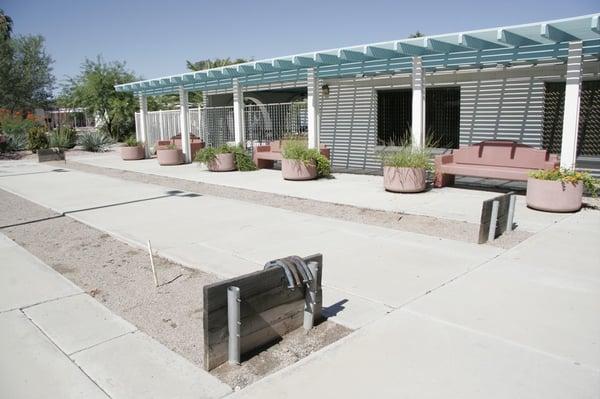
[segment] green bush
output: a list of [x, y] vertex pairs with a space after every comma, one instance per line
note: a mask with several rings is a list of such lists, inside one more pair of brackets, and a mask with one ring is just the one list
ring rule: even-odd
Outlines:
[[316, 149], [309, 149], [305, 141], [303, 140], [288, 140], [284, 145], [282, 153], [283, 158], [302, 161], [306, 164], [314, 163], [316, 167], [318, 177], [324, 177], [329, 176], [331, 172], [331, 165], [329, 160]]
[[[0, 151], [12, 152], [24, 150], [29, 148], [29, 132], [40, 128], [40, 126], [33, 118], [23, 118], [19, 113], [12, 113], [0, 109], [0, 134], [4, 135], [4, 140], [2, 144], [0, 144]], [[32, 135], [31, 140], [35, 139]], [[42, 142], [45, 139], [41, 138]]]
[[66, 127], [62, 127], [54, 130], [50, 135], [49, 140], [49, 146], [53, 148], [68, 149], [72, 148], [76, 145], [77, 139], [77, 134], [75, 129]]
[[429, 170], [433, 169], [431, 162], [431, 148], [427, 145], [423, 147], [413, 147], [410, 142], [406, 142], [399, 147], [391, 149], [387, 149], [381, 152], [381, 158], [384, 166], [403, 168], [415, 168]]
[[98, 152], [106, 151], [108, 148], [108, 146], [114, 143], [113, 141], [107, 134], [100, 131], [92, 131], [82, 134], [79, 138], [78, 143], [82, 146], [85, 151]]
[[233, 146], [225, 144], [225, 145], [218, 147], [207, 147], [200, 150], [196, 153], [195, 161], [206, 164], [213, 162], [218, 154], [232, 153], [234, 155], [236, 167], [239, 171], [252, 171], [257, 169], [251, 157], [241, 146]]
[[143, 145], [143, 143], [137, 140], [135, 136], [128, 136], [124, 142], [126, 147], [135, 147]]
[[27, 133], [27, 148], [33, 152], [36, 153], [38, 149], [43, 149], [48, 148], [48, 139], [46, 129], [42, 126], [36, 126], [29, 129]]
[[581, 182], [589, 193], [593, 196], [596, 197], [600, 186], [600, 181], [591, 176], [588, 172], [557, 168], [550, 170], [537, 170], [529, 172], [529, 176], [535, 179], [551, 181], [559, 181], [566, 183], [576, 184]]
[[27, 148], [27, 138], [25, 134], [20, 134], [4, 135], [4, 142], [0, 146], [0, 152], [12, 152], [21, 151]]

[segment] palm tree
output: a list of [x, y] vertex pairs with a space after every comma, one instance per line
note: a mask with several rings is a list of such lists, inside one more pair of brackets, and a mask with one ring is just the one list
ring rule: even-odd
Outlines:
[[5, 13], [1, 8], [0, 11], [0, 37], [2, 37], [2, 39], [7, 40], [11, 37], [13, 21], [11, 17], [5, 14]]
[[233, 60], [228, 57], [223, 59], [217, 58], [213, 60], [209, 59], [202, 60], [195, 62], [186, 61], [188, 69], [192, 71], [199, 71], [208, 69], [221, 67], [241, 63], [248, 62], [248, 60], [240, 58]]

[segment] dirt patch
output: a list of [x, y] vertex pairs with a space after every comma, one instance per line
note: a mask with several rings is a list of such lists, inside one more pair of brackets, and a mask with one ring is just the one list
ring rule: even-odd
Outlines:
[[[132, 181], [160, 185], [186, 191], [244, 201], [288, 210], [364, 224], [374, 225], [399, 230], [472, 243], [477, 241], [479, 228], [477, 224], [395, 212], [374, 210], [347, 205], [305, 199], [205, 183], [128, 171], [100, 167], [79, 163], [75, 161], [67, 161], [67, 167], [80, 171], [104, 175]], [[487, 244], [506, 249], [508, 249], [530, 237], [533, 233], [517, 230], [500, 236], [497, 240]]]
[[[201, 367], [203, 363], [202, 286], [220, 280], [216, 275], [187, 268], [159, 257], [154, 258], [161, 285], [155, 289], [147, 252], [130, 246], [105, 233], [67, 217], [59, 215], [47, 209], [0, 189], [0, 228], [3, 233], [79, 286], [110, 309], [169, 348]], [[301, 329], [288, 334], [283, 340], [237, 367], [222, 367], [212, 372], [233, 387], [243, 387], [316, 351], [346, 335], [352, 331], [327, 320], [307, 334]]]

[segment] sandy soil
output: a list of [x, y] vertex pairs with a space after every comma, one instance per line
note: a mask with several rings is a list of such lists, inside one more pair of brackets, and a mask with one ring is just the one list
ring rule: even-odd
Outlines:
[[[186, 180], [107, 168], [103, 168], [67, 160], [66, 166], [63, 162], [55, 164], [81, 171], [105, 175], [122, 179], [165, 186], [187, 191], [239, 200], [310, 214], [383, 227], [461, 241], [470, 242], [477, 242], [479, 228], [477, 224], [395, 212], [374, 210], [344, 205], [280, 195]], [[530, 237], [532, 233], [518, 230], [505, 234], [487, 245], [508, 249]]]
[[[203, 362], [202, 311], [202, 286], [219, 280], [216, 275], [190, 269], [155, 256], [155, 262], [161, 285], [155, 289], [153, 281], [147, 252], [129, 246], [96, 229], [53, 212], [0, 189], [0, 230], [9, 237], [79, 286], [106, 306], [169, 348], [201, 367]], [[280, 342], [236, 367], [226, 365], [216, 369], [212, 372], [234, 388], [243, 387], [277, 370], [287, 366], [346, 335], [352, 331], [327, 320], [307, 334], [301, 329], [289, 334]]]

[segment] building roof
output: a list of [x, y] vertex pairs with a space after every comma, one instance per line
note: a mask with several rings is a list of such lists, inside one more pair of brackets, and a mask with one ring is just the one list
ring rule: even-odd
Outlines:
[[319, 78], [353, 76], [367, 76], [372, 74], [409, 72], [412, 68], [412, 57], [422, 56], [423, 65], [427, 70], [507, 64], [515, 62], [537, 62], [547, 60], [566, 60], [569, 41], [583, 41], [583, 55], [597, 56], [600, 52], [600, 13], [577, 17], [543, 22], [397, 40], [318, 51], [255, 61], [234, 65], [134, 82], [115, 86], [116, 90], [143, 95], [156, 95], [174, 93], [182, 86], [187, 90], [206, 90], [225, 89], [231, 87], [235, 78], [243, 85], [305, 80], [307, 68], [315, 68]]

